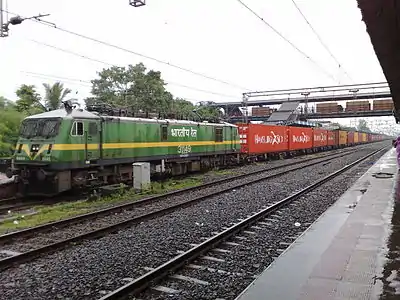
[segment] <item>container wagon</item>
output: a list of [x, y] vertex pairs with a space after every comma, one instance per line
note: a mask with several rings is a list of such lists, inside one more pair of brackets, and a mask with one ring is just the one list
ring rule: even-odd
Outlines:
[[376, 111], [391, 111], [394, 109], [394, 105], [393, 100], [387, 99], [385, 100], [374, 100], [373, 103], [373, 110]]
[[360, 138], [360, 143], [364, 143], [368, 142], [367, 133], [360, 133], [361, 137]]
[[239, 135], [240, 139], [241, 147], [241, 152], [247, 154], [264, 154], [288, 151], [288, 138], [287, 127], [285, 126], [264, 125], [260, 124], [238, 124]]
[[327, 145], [331, 148], [335, 147], [335, 146], [339, 145], [338, 139], [339, 137], [339, 132], [336, 130], [328, 130], [327, 133]]
[[353, 131], [349, 131], [347, 134], [347, 146], [354, 145], [354, 138], [355, 132]]
[[353, 144], [358, 144], [359, 140], [359, 133], [357, 132], [353, 132]]
[[338, 132], [339, 138], [339, 146], [346, 146], [347, 144], [348, 139], [347, 136], [348, 135], [346, 131], [339, 130]]
[[303, 150], [312, 149], [313, 145], [313, 129], [311, 128], [293, 127], [288, 127], [289, 152], [290, 151]]
[[328, 131], [326, 130], [313, 128], [313, 148], [321, 149], [325, 149], [328, 145]]
[[370, 102], [367, 100], [362, 100], [358, 101], [347, 101], [346, 104], [346, 111], [350, 112], [365, 111], [369, 111], [371, 108]]

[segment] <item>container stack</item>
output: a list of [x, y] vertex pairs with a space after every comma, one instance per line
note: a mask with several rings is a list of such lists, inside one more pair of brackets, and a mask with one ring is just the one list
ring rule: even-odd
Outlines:
[[322, 114], [337, 113], [342, 111], [342, 107], [335, 102], [328, 102], [326, 103], [320, 103], [316, 104], [316, 112]]
[[351, 112], [366, 111], [370, 111], [371, 109], [371, 105], [369, 101], [367, 100], [360, 100], [358, 101], [347, 101], [346, 104], [346, 111]]
[[391, 111], [394, 109], [394, 105], [392, 100], [391, 99], [388, 99], [384, 100], [374, 100], [373, 103], [373, 110], [376, 111]]
[[262, 117], [263, 116], [270, 116], [272, 113], [273, 111], [274, 110], [268, 107], [253, 107], [252, 110], [252, 116], [258, 116]]

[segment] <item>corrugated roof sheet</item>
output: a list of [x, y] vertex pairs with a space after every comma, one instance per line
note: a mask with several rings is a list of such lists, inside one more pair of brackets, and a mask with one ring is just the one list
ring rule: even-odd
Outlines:
[[282, 103], [282, 104], [278, 110], [279, 111], [293, 111], [297, 109], [300, 104], [300, 102], [284, 102], [286, 103]]
[[400, 24], [398, 20], [400, 19], [400, 6], [398, 0], [357, 0], [364, 21], [374, 49], [389, 85], [394, 102], [397, 114], [397, 121], [400, 114]]

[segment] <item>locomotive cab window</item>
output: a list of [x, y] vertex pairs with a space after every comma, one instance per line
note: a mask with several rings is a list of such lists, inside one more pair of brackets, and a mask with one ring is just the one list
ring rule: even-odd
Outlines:
[[167, 141], [168, 139], [168, 127], [166, 125], [162, 125], [164, 126], [161, 126], [161, 141]]
[[83, 122], [82, 122], [76, 121], [78, 122], [74, 122], [71, 131], [71, 135], [74, 136], [83, 136], [84, 132], [84, 126]]
[[90, 123], [89, 124], [88, 132], [90, 136], [92, 136], [96, 135], [98, 131], [97, 124], [92, 122]]
[[216, 128], [215, 131], [215, 142], [223, 142], [223, 128]]

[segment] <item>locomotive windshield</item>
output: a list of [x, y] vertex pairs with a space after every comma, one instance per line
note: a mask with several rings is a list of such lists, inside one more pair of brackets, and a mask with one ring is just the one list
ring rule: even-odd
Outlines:
[[48, 138], [56, 136], [58, 132], [61, 121], [61, 119], [50, 119], [46, 118], [44, 119], [27, 119], [22, 122], [20, 130], [20, 136], [25, 138], [40, 137]]

